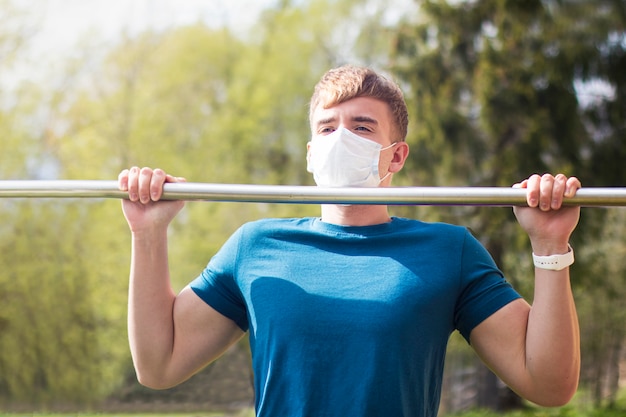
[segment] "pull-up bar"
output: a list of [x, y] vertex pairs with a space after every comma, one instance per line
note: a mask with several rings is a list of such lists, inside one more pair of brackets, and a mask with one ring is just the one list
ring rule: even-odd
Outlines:
[[[195, 183], [169, 183], [164, 185], [162, 199], [167, 200], [230, 202], [285, 203], [298, 204], [362, 204], [385, 205], [426, 205], [443, 206], [447, 205], [464, 206], [526, 206], [526, 190], [506, 187], [392, 187], [370, 188], [332, 188], [305, 186]], [[119, 190], [117, 181], [85, 180], [47, 180], [37, 181], [18, 180], [14, 181], [0, 181], [0, 198], [115, 198], [122, 199], [127, 198], [127, 193]], [[626, 206], [626, 188], [619, 187], [603, 188], [592, 187], [579, 189], [576, 196], [564, 200], [564, 205], [576, 205], [590, 207]]]

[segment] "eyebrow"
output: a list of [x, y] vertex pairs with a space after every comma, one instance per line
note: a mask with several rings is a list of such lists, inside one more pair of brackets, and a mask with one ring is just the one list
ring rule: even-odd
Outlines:
[[336, 118], [334, 117], [328, 117], [330, 118], [321, 119], [316, 122], [317, 127], [318, 126], [328, 124], [330, 124], [336, 121]]
[[[378, 125], [378, 121], [376, 119], [366, 116], [356, 116], [350, 119], [352, 120], [350, 121], [355, 122], [368, 123], [376, 125]], [[322, 119], [318, 120], [316, 124], [318, 126], [326, 124], [330, 124], [336, 121], [336, 117], [328, 117], [330, 118]]]

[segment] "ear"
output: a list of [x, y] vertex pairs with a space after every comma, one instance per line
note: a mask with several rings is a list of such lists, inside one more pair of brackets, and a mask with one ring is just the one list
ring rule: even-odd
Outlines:
[[409, 145], [405, 141], [401, 141], [396, 144], [393, 149], [394, 153], [389, 165], [388, 172], [395, 173], [401, 170], [409, 154]]
[[309, 168], [310, 164], [310, 155], [311, 141], [308, 141], [306, 147], [307, 150], [306, 155], [307, 169]]

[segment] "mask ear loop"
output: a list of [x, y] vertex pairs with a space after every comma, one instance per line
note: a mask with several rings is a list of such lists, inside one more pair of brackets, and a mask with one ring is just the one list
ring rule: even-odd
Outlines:
[[387, 146], [380, 149], [380, 151], [383, 151], [389, 149], [393, 147], [397, 144], [399, 143], [397, 142], [395, 142]]
[[381, 179], [380, 177], [379, 184], [383, 182], [383, 181], [392, 173], [388, 171]]
[[[389, 149], [395, 146], [399, 142], [395, 142], [385, 147], [380, 149], [381, 152], [385, 150]], [[383, 177], [379, 179], [379, 184], [383, 182], [391, 173], [389, 170]]]

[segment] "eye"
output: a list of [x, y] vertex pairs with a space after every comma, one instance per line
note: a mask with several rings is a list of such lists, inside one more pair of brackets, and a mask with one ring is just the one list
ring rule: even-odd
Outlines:
[[330, 126], [323, 126], [318, 129], [318, 134], [329, 134], [335, 131], [336, 130], [334, 127]]
[[369, 133], [373, 132], [373, 130], [367, 126], [357, 126], [353, 129], [356, 131], [365, 132], [369, 132]]

